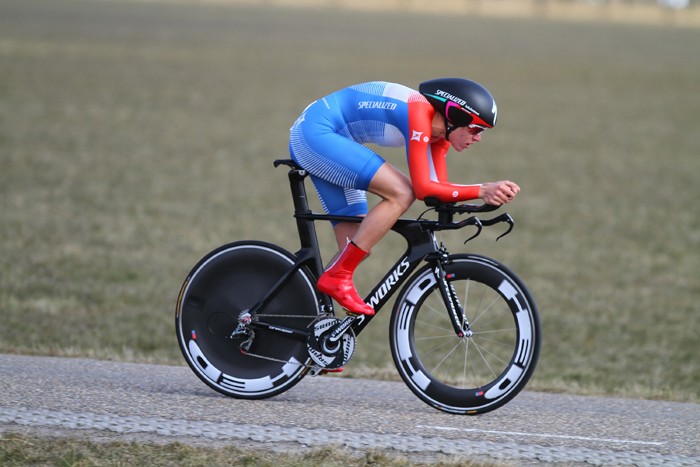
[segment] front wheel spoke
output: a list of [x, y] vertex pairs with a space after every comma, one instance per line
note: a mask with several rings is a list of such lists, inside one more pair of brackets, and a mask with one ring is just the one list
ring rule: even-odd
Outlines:
[[462, 377], [462, 387], [469, 387], [468, 380], [468, 374], [473, 382], [472, 386], [477, 386], [481, 385], [479, 382], [480, 378], [478, 372], [478, 366], [477, 359], [483, 361], [485, 367], [488, 369], [492, 376], [496, 377], [498, 373], [493, 368], [485, 354], [491, 355], [493, 360], [498, 358], [472, 340], [468, 340], [465, 346], [464, 365]]
[[[456, 345], [452, 346], [452, 347], [445, 355], [434, 367], [429, 370], [431, 373], [435, 373], [450, 356], [454, 356], [454, 354], [461, 342], [460, 340]], [[446, 373], [449, 374], [449, 371]]]
[[[444, 341], [444, 337], [442, 340], [443, 341], [438, 344], [420, 351], [420, 354], [425, 357], [429, 357], [439, 351], [441, 355], [445, 351], [444, 348], [451, 345], [448, 341]], [[451, 347], [453, 349], [448, 349], [446, 356], [453, 352], [456, 345]]]
[[491, 373], [494, 378], [498, 375], [497, 374], [494, 370], [489, 362], [484, 356], [478, 346], [475, 346], [476, 350], [479, 354], [481, 358], [485, 365]]
[[443, 324], [437, 323], [436, 325], [435, 321], [429, 321], [421, 319], [422, 320], [416, 320], [416, 324], [423, 328], [430, 328], [444, 332], [447, 332], [448, 330], [452, 330], [452, 326], [448, 326]]
[[425, 341], [437, 339], [441, 339], [442, 340], [448, 338], [455, 338], [454, 333], [448, 334], [450, 333], [446, 334], [435, 335], [427, 336], [423, 336], [417, 337], [416, 336], [415, 341]]
[[[438, 326], [443, 329], [453, 329], [452, 318], [449, 313], [449, 305], [444, 302], [442, 296], [436, 297], [433, 295], [431, 302], [437, 302], [439, 306], [434, 306], [425, 302], [423, 306], [425, 308], [432, 314], [433, 313], [438, 317], [439, 321], [445, 324]], [[435, 328], [437, 327], [433, 321], [417, 320], [422, 325], [429, 326]], [[464, 312], [460, 323], [459, 324], [461, 328], [463, 328], [467, 319], [466, 311], [463, 307]], [[458, 306], [463, 306], [459, 303], [457, 303]], [[425, 315], [421, 314], [422, 318]]]
[[491, 339], [484, 337], [480, 337], [476, 339], [473, 339], [474, 345], [482, 347], [486, 344], [488, 344], [490, 348], [494, 348], [496, 345], [500, 349], [506, 348], [507, 349], [513, 349], [515, 346], [515, 342], [510, 340], [506, 342], [507, 341], [496, 339]]
[[497, 302], [501, 301], [501, 297], [500, 296], [496, 296], [491, 303], [482, 310], [480, 312], [477, 308], [477, 312], [475, 313], [475, 317], [471, 323], [473, 327]]
[[[469, 306], [470, 288], [472, 281], [471, 279], [465, 279], [465, 289], [464, 298], [462, 304], [464, 312], [464, 320], [467, 321], [467, 312], [470, 307]], [[475, 319], [470, 321], [469, 322], [471, 328], [475, 322], [479, 319], [480, 315], [478, 312], [481, 308], [485, 295], [488, 289], [482, 287], [482, 290], [475, 307], [471, 307], [474, 311]], [[477, 286], [477, 291], [479, 289]]]
[[473, 329], [473, 335], [476, 336], [480, 336], [486, 334], [504, 333], [508, 333], [509, 335], [513, 334], [514, 335], [517, 328], [515, 327], [509, 327], [511, 328], [506, 328], [478, 331], [474, 331]]
[[[496, 361], [501, 364], [505, 367], [509, 362], [508, 362], [499, 356], [495, 354], [476, 342], [472, 341], [473, 344], [477, 352], [478, 352], [486, 366], [490, 369], [495, 377], [497, 374], [493, 369], [489, 361]], [[486, 357], [491, 356], [490, 360]]]
[[[422, 311], [428, 311], [440, 317], [445, 316], [446, 311], [444, 301], [443, 303], [442, 297], [438, 297], [440, 298], [435, 298], [428, 300], [424, 302], [422, 307]], [[437, 302], [437, 305], [433, 305], [433, 302]]]
[[[478, 363], [479, 359], [484, 360], [484, 358], [476, 344], [471, 339], [467, 344], [467, 350], [471, 357], [468, 364], [465, 361], [465, 366], [467, 366], [470, 371], [470, 375], [473, 383], [471, 385], [472, 387], [481, 386], [480, 381], [484, 378], [479, 376], [479, 367]], [[494, 371], [493, 370], [486, 361], [486, 367], [490, 370], [493, 375]], [[466, 378], [465, 376], [464, 386], [467, 387]], [[467, 369], [465, 367], [465, 375]], [[469, 357], [465, 357], [466, 360]]]
[[[467, 387], [467, 374], [469, 367], [469, 358], [470, 350], [469, 341], [466, 342], [464, 353], [464, 358], [462, 378], [462, 387]], [[475, 377], [474, 370], [472, 367], [472, 373]]]

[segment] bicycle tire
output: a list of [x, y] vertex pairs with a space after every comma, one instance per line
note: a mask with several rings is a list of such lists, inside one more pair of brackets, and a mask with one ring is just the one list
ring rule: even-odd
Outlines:
[[[241, 241], [225, 245], [207, 254], [192, 270], [182, 285], [176, 308], [176, 329], [179, 346], [190, 368], [202, 381], [215, 390], [230, 397], [245, 399], [260, 399], [274, 396], [288, 390], [304, 377], [311, 363], [306, 343], [267, 329], [255, 329], [255, 336], [249, 354], [242, 353], [240, 347], [246, 336], [232, 338], [231, 333], [237, 326], [239, 316], [259, 301], [295, 263], [296, 259], [293, 254], [273, 244], [255, 241]], [[314, 285], [316, 281], [307, 269], [302, 267], [296, 271], [288, 281], [261, 311], [265, 316], [265, 322], [274, 325], [308, 331], [307, 327], [319, 314], [319, 305]]]
[[502, 264], [483, 255], [451, 255], [444, 268], [448, 282], [455, 288], [473, 332], [472, 336], [458, 337], [453, 327], [431, 266], [426, 265], [409, 278], [395, 304], [390, 325], [390, 341], [392, 356], [397, 369], [407, 386], [424, 402], [440, 410], [456, 414], [475, 415], [489, 412], [507, 403], [523, 389], [535, 370], [541, 346], [541, 331], [537, 307], [530, 293], [520, 279]]

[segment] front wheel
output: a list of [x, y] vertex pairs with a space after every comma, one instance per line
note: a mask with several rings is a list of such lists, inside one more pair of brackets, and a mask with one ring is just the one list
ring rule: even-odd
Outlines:
[[431, 406], [450, 413], [475, 415], [496, 409], [511, 400], [527, 383], [534, 371], [540, 351], [541, 333], [537, 307], [529, 292], [517, 276], [500, 263], [486, 257], [475, 255], [453, 255], [444, 267], [447, 283], [455, 289], [471, 331], [459, 337], [456, 333], [436, 279], [434, 269], [428, 265], [419, 270], [404, 287], [394, 307], [390, 328], [391, 351], [396, 366], [403, 380], [418, 397]]

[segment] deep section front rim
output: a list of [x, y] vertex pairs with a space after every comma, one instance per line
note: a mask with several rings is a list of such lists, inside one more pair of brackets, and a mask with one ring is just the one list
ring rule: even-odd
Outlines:
[[407, 283], [396, 303], [391, 324], [391, 349], [395, 364], [404, 381], [417, 396], [430, 405], [446, 412], [462, 414], [479, 414], [498, 408], [514, 397], [526, 384], [533, 372], [538, 358], [540, 345], [540, 328], [537, 308], [530, 294], [518, 277], [498, 262], [476, 255], [455, 255], [445, 267], [446, 278], [455, 289], [470, 324], [470, 332], [462, 338], [455, 333], [431, 267], [427, 266], [418, 271]]

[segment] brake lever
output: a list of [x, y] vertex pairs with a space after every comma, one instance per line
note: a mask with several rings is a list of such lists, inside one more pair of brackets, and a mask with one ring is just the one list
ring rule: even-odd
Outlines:
[[481, 234], [483, 228], [483, 224], [481, 220], [475, 217], [472, 217], [473, 221], [468, 222], [477, 227], [477, 232], [473, 235], [465, 240], [464, 243], [465, 244], [470, 241], [477, 237]]
[[496, 241], [509, 234], [513, 230], [514, 226], [514, 221], [512, 217], [508, 213], [504, 213], [494, 218], [487, 220], [482, 220], [481, 223], [485, 226], [490, 226], [499, 223], [504, 222], [509, 224], [509, 228], [503, 233], [497, 237]]

